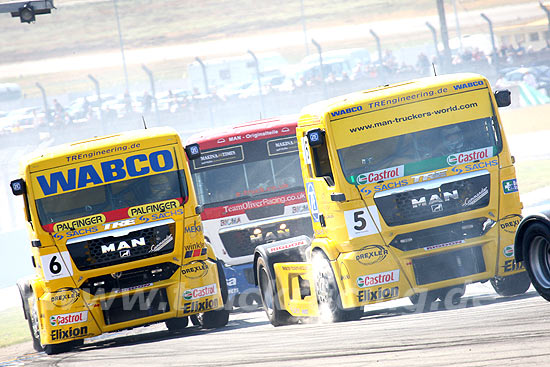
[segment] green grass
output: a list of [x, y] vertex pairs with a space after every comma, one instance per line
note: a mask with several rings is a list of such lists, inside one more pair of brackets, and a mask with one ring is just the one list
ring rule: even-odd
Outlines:
[[520, 193], [525, 193], [547, 186], [550, 181], [550, 160], [532, 160], [534, 161], [517, 162], [515, 163], [516, 171]]
[[0, 325], [3, 325], [0, 329], [0, 347], [4, 347], [10, 345], [32, 340], [31, 339], [27, 322], [24, 318], [23, 313], [20, 307], [16, 307], [1, 311], [0, 312]]

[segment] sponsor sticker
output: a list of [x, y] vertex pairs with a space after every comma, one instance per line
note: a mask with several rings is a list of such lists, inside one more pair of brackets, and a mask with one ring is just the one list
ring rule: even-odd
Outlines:
[[504, 222], [500, 224], [500, 228], [506, 232], [511, 233], [515, 233], [516, 229], [516, 228], [519, 224], [522, 217], [519, 215], [513, 215], [511, 216], [519, 218], [506, 222]]
[[450, 166], [454, 166], [460, 164], [467, 163], [488, 158], [493, 156], [493, 147], [487, 147], [480, 149], [472, 150], [455, 154], [452, 154], [447, 157], [447, 162]]
[[239, 217], [233, 217], [229, 218], [224, 218], [220, 220], [220, 227], [228, 226], [233, 225], [240, 224], [241, 222], [241, 218]]
[[456, 240], [458, 241], [453, 241], [445, 243], [438, 244], [425, 247], [424, 248], [425, 251], [429, 251], [434, 250], [441, 248], [452, 246], [460, 244], [465, 243], [465, 240]]
[[514, 257], [514, 247], [513, 245], [509, 245], [505, 247], [504, 246], [503, 253], [506, 258], [507, 257]]
[[503, 266], [503, 270], [505, 273], [524, 269], [524, 262], [520, 262], [519, 264], [514, 260], [516, 259], [510, 259], [512, 260], [507, 260], [505, 261]]
[[184, 291], [183, 296], [184, 300], [188, 300], [187, 301], [205, 297], [210, 296], [217, 294], [217, 287], [215, 283], [204, 286], [192, 289], [186, 290]]
[[145, 288], [153, 285], [153, 283], [145, 283], [147, 284], [143, 284], [130, 287], [126, 288], [116, 289], [115, 288], [114, 293], [121, 293], [134, 290]]
[[315, 222], [319, 222], [319, 210], [316, 198], [315, 190], [314, 185], [311, 181], [306, 184], [306, 190], [309, 201], [310, 210], [312, 218]]
[[83, 327], [78, 327], [74, 328], [70, 327], [68, 330], [58, 329], [53, 329], [50, 334], [51, 340], [57, 340], [70, 339], [84, 336], [88, 334], [88, 327], [86, 326], [81, 326]]
[[513, 192], [518, 192], [518, 188], [517, 181], [516, 179], [509, 179], [511, 180], [506, 180], [502, 181], [503, 190], [504, 194], [515, 193]]
[[400, 269], [388, 271], [385, 272], [372, 274], [357, 277], [357, 286], [360, 288], [367, 288], [375, 286], [397, 282], [399, 281]]
[[362, 248], [356, 252], [356, 260], [360, 263], [364, 265], [371, 265], [380, 262], [384, 260], [388, 254], [388, 250], [383, 247], [384, 246], [378, 245], [369, 245]]
[[80, 297], [80, 290], [73, 288], [62, 288], [58, 290], [51, 293], [50, 301], [54, 306], [59, 307], [65, 307], [74, 304]]
[[402, 166], [398, 166], [376, 171], [360, 174], [356, 178], [357, 184], [363, 184], [374, 183], [391, 179], [399, 178], [404, 176], [404, 165], [400, 165]]
[[217, 298], [213, 299], [207, 299], [203, 301], [196, 301], [188, 302], [183, 304], [183, 313], [193, 313], [202, 312], [218, 308], [219, 302]]
[[275, 246], [267, 249], [269, 253], [272, 253], [282, 251], [287, 249], [296, 247], [304, 245], [307, 245], [307, 241], [305, 240], [300, 240], [298, 241], [297, 241], [289, 243], [282, 245]]
[[80, 312], [71, 313], [67, 314], [55, 315], [50, 316], [50, 325], [55, 327], [56, 326], [61, 326], [79, 323], [87, 321], [88, 317], [88, 311], [82, 311]]
[[208, 264], [204, 261], [195, 261], [186, 266], [182, 267], [181, 272], [183, 276], [189, 279], [197, 279], [202, 278], [208, 274], [209, 268]]
[[480, 191], [473, 196], [473, 197], [465, 199], [464, 203], [462, 205], [463, 207], [468, 206], [474, 205], [476, 203], [484, 197], [489, 193], [489, 190], [487, 186], [483, 188]]
[[399, 287], [395, 287], [391, 288], [386, 288], [380, 287], [376, 289], [372, 289], [362, 290], [359, 291], [357, 296], [360, 303], [365, 302], [375, 302], [382, 301], [395, 298], [398, 298], [399, 294]]
[[70, 231], [74, 231], [81, 228], [86, 227], [93, 226], [93, 225], [105, 223], [106, 217], [102, 214], [93, 215], [85, 217], [71, 220], [57, 223], [53, 227], [53, 232]]
[[203, 256], [207, 254], [207, 248], [205, 247], [206, 248], [192, 250], [188, 251], [185, 252], [185, 258], [191, 258], [196, 257]]
[[165, 211], [177, 208], [179, 206], [179, 202], [176, 200], [170, 200], [154, 203], [138, 206], [130, 207], [128, 210], [128, 217], [135, 217], [156, 212], [165, 212]]

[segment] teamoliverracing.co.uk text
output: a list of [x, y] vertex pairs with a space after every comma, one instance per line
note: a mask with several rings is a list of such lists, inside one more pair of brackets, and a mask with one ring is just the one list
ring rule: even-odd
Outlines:
[[351, 133], [355, 133], [374, 128], [390, 125], [397, 123], [404, 122], [431, 116], [436, 115], [448, 113], [466, 109], [474, 108], [479, 105], [475, 102], [461, 105], [456, 105], [432, 111], [425, 112], [419, 113], [412, 113], [406, 116], [402, 117], [396, 117], [392, 119], [382, 121], [356, 127], [349, 129]]

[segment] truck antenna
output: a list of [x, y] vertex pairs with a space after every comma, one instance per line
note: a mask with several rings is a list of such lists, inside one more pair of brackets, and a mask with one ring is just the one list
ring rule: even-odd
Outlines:
[[434, 75], [435, 76], [437, 76], [435, 65], [433, 62], [432, 64]]
[[144, 117], [142, 114], [142, 119], [144, 127], [144, 129], [147, 129], [146, 122]]

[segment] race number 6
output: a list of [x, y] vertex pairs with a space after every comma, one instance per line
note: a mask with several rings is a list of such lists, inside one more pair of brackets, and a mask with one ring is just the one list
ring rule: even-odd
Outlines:
[[70, 255], [67, 250], [62, 252], [41, 256], [42, 269], [44, 273], [45, 280], [49, 280], [58, 279], [70, 276], [74, 273], [73, 272]]
[[378, 233], [378, 229], [380, 224], [377, 210], [375, 206], [367, 208], [360, 208], [344, 212], [345, 219], [349, 237], [350, 239], [373, 234]]

